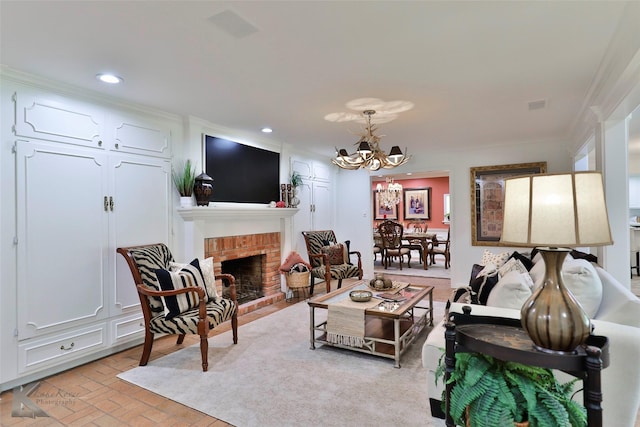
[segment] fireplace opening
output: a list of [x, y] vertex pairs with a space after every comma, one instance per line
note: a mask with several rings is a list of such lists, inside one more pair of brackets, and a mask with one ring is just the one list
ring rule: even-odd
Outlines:
[[238, 304], [242, 304], [262, 297], [264, 296], [262, 283], [263, 279], [262, 264], [263, 255], [252, 256], [222, 261], [221, 266], [222, 273], [227, 273], [233, 275], [235, 279], [236, 294]]

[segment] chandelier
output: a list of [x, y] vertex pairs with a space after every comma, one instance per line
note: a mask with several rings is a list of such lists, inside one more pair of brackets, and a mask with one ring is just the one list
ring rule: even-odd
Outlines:
[[385, 189], [381, 183], [377, 184], [376, 190], [379, 196], [379, 201], [380, 205], [386, 207], [384, 208], [390, 209], [394, 206], [400, 203], [401, 199], [401, 194], [403, 189], [402, 185], [398, 183], [394, 183], [393, 178], [387, 177], [386, 179], [387, 185]]
[[357, 149], [354, 153], [350, 154], [344, 149], [336, 149], [337, 155], [332, 161], [333, 163], [341, 168], [349, 170], [356, 170], [362, 168], [366, 168], [372, 171], [376, 171], [382, 168], [389, 169], [405, 164], [411, 158], [402, 152], [398, 146], [393, 146], [387, 156], [380, 148], [379, 143], [381, 137], [373, 134], [375, 129], [371, 123], [371, 116], [375, 114], [376, 110], [366, 110], [362, 112], [367, 118], [366, 134], [361, 137], [359, 141], [355, 143]]

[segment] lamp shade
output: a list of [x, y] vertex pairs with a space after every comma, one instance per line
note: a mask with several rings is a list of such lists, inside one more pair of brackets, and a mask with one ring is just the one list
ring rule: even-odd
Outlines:
[[400, 150], [399, 146], [393, 146], [390, 151], [389, 156], [390, 157], [395, 159], [399, 158], [403, 156], [401, 149]]
[[505, 188], [501, 242], [508, 245], [528, 247], [542, 246], [561, 247], [583, 247], [608, 245], [613, 243], [610, 230], [603, 188], [602, 177], [599, 172], [575, 172], [564, 174], [549, 174], [531, 175], [505, 179]]
[[366, 140], [364, 140], [364, 139], [360, 141], [359, 146], [357, 151], [361, 154], [364, 155], [370, 154], [372, 150], [369, 144]]

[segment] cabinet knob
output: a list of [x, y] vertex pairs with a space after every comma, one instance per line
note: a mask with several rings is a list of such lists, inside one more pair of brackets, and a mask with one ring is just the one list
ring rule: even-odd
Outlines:
[[115, 145], [116, 150], [117, 149], [119, 148], [119, 144], [117, 142]]
[[98, 141], [98, 146], [100, 146], [101, 147], [103, 143], [103, 141], [101, 140]]
[[106, 196], [104, 196], [103, 204], [105, 213], [106, 212], [108, 212], [109, 203], [108, 201], [108, 197]]

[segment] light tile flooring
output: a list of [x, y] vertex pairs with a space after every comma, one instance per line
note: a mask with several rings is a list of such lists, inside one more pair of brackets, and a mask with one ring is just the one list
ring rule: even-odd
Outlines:
[[[119, 379], [116, 375], [137, 366], [142, 349], [140, 345], [133, 348], [50, 377], [42, 380], [38, 389], [32, 395], [47, 397], [45, 403], [35, 402], [50, 416], [31, 419], [11, 416], [13, 394], [10, 390], [0, 394], [0, 426], [7, 426], [168, 426], [230, 426], [227, 423], [128, 383]], [[151, 361], [177, 350], [199, 342], [196, 336], [186, 337], [183, 345], [175, 346], [175, 335], [157, 339], [152, 350]], [[265, 307], [239, 317], [239, 325], [245, 324], [287, 307], [296, 302], [289, 303], [282, 301], [273, 305]], [[450, 284], [443, 280], [434, 293], [434, 300], [444, 301], [449, 297]], [[230, 330], [230, 325], [229, 321], [211, 332], [212, 336]], [[324, 288], [324, 284], [315, 287], [315, 294], [322, 293]], [[211, 361], [215, 357], [215, 353], [210, 351], [209, 356]]]

